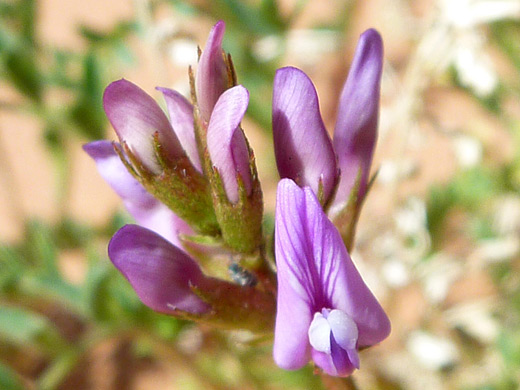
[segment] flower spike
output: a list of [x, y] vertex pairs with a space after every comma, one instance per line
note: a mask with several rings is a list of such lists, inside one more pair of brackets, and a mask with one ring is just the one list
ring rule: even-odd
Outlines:
[[387, 316], [360, 276], [344, 246], [341, 236], [324, 213], [313, 191], [308, 187], [300, 188], [291, 179], [282, 179], [278, 186], [275, 222], [275, 247], [278, 281], [278, 297], [274, 347], [273, 352], [276, 363], [284, 369], [299, 369], [311, 359], [327, 374], [337, 376], [349, 376], [359, 365], [358, 349], [379, 343], [390, 334], [390, 324]]

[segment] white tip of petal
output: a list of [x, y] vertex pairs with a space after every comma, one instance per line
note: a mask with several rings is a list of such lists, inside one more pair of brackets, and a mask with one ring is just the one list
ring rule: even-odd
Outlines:
[[356, 347], [358, 336], [358, 329], [356, 324], [351, 317], [344, 312], [340, 310], [333, 310], [328, 314], [327, 320], [333, 334], [334, 338], [340, 347], [347, 351], [352, 349], [356, 349]]
[[311, 345], [315, 350], [329, 354], [331, 354], [331, 341], [330, 336], [331, 332], [331, 328], [327, 319], [320, 313], [315, 313], [314, 317], [310, 325], [308, 333], [309, 337], [309, 341]]

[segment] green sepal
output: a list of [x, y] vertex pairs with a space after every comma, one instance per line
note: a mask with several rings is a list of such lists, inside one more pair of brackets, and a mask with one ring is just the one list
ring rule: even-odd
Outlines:
[[276, 302], [275, 298], [272, 294], [260, 290], [254, 287], [242, 286], [222, 280], [214, 278], [206, 278], [199, 285], [191, 287], [192, 291], [211, 307], [209, 312], [199, 315], [183, 312], [177, 313], [184, 318], [208, 324], [226, 329], [246, 329], [256, 333], [269, 333], [273, 331], [276, 309]]
[[358, 201], [359, 190], [361, 178], [361, 169], [359, 169], [354, 186], [351, 191], [346, 205], [334, 216], [333, 221], [334, 225], [336, 226], [342, 237], [348, 252], [352, 250], [354, 244], [355, 232], [361, 206]]
[[115, 150], [130, 173], [144, 186], [146, 190], [172, 210], [177, 215], [184, 220], [199, 233], [215, 236], [219, 235], [219, 229], [213, 208], [209, 184], [206, 178], [195, 169], [187, 156], [178, 157], [172, 160], [166, 155], [158, 139], [158, 132], [154, 136], [154, 145], [156, 157], [161, 167], [161, 174], [151, 173], [123, 142], [122, 150], [114, 144]]
[[350, 252], [354, 246], [355, 232], [361, 209], [365, 199], [377, 177], [378, 171], [374, 174], [367, 185], [367, 189], [363, 198], [359, 199], [359, 191], [361, 179], [361, 169], [359, 169], [354, 186], [350, 193], [348, 201], [342, 210], [341, 210], [332, 218], [334, 224], [338, 229], [342, 237], [348, 251]]
[[[238, 192], [239, 198], [237, 202], [233, 203], [229, 200], [218, 170], [212, 167], [208, 175], [212, 192], [214, 209], [221, 229], [224, 242], [232, 249], [240, 253], [251, 253], [259, 249], [263, 242], [262, 229], [263, 205], [263, 198], [260, 184], [257, 173], [255, 160], [252, 151], [248, 145], [250, 158], [251, 193], [248, 195], [241, 176], [237, 173], [236, 178], [238, 186]], [[208, 155], [206, 159], [211, 164]]]
[[179, 234], [179, 238], [184, 244], [184, 242], [189, 244], [202, 245], [206, 247], [221, 247], [223, 243], [221, 238], [219, 237], [203, 235], [189, 235]]

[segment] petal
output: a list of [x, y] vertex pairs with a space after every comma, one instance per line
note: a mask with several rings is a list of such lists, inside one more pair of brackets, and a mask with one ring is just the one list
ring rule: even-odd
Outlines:
[[333, 342], [332, 353], [328, 354], [314, 350], [312, 350], [312, 359], [318, 367], [319, 367], [327, 374], [333, 376], [338, 376], [345, 377], [350, 375], [354, 371], [355, 367], [351, 364], [347, 353], [337, 345], [337, 343]]
[[129, 81], [122, 79], [110, 84], [105, 90], [103, 98], [104, 109], [121, 142], [125, 142], [131, 150], [149, 170], [157, 174], [161, 172], [161, 168], [155, 156], [153, 141], [154, 134], [158, 131], [160, 143], [171, 158], [183, 156], [184, 152], [166, 116], [151, 96]]
[[202, 117], [206, 122], [210, 119], [212, 111], [219, 97], [228, 87], [229, 82], [226, 64], [224, 60], [222, 48], [222, 41], [225, 30], [225, 22], [219, 21], [211, 30], [205, 47], [199, 61], [195, 82], [197, 101]]
[[197, 314], [203, 313], [209, 310], [209, 306], [193, 293], [190, 287], [199, 283], [205, 278], [197, 264], [185, 253], [171, 244], [163, 238], [151, 231], [136, 225], [126, 225], [115, 234], [109, 243], [108, 252], [110, 259], [122, 274], [127, 278], [142, 302], [154, 310], [163, 313], [174, 313], [176, 309]]
[[331, 352], [331, 328], [326, 318], [320, 313], [315, 313], [314, 317], [311, 323], [308, 331], [310, 344], [314, 349], [318, 351], [323, 352], [330, 354]]
[[339, 167], [341, 171], [339, 184], [333, 206], [335, 210], [348, 201], [349, 196], [355, 184], [359, 172], [361, 169], [361, 177], [359, 193], [359, 199], [363, 198], [366, 190], [371, 163], [377, 137], [378, 116], [379, 112], [380, 84], [383, 60], [383, 46], [381, 37], [375, 29], [369, 29], [361, 35], [346, 83], [341, 94], [333, 142], [338, 158]]
[[128, 171], [115, 151], [112, 141], [95, 141], [83, 146], [83, 149], [95, 160], [99, 173], [122, 199], [127, 210], [139, 224], [161, 235], [175, 245], [182, 246], [178, 237], [179, 233], [188, 235], [193, 234], [193, 230], [181, 219], [144, 189], [144, 188]]
[[202, 169], [197, 146], [194, 129], [193, 108], [191, 104], [186, 98], [176, 91], [171, 89], [158, 87], [156, 89], [162, 92], [166, 103], [170, 118], [170, 122], [174, 131], [187, 155], [194, 166], [201, 173]]
[[[368, 346], [379, 343], [390, 334], [390, 323], [388, 318], [381, 306], [364, 282], [347, 252], [341, 236], [334, 226], [323, 213], [323, 230], [321, 234], [323, 238], [319, 244], [323, 249], [321, 261], [329, 266], [321, 265], [325, 271], [320, 274], [324, 290], [324, 295], [332, 308], [340, 310], [347, 314], [355, 323], [358, 329], [358, 346]], [[315, 243], [320, 239], [315, 236]]]
[[359, 334], [358, 342], [361, 347], [375, 344], [387, 337], [390, 331], [390, 323], [383, 309], [363, 281], [346, 250], [340, 234], [324, 213], [313, 191], [308, 187], [301, 189], [291, 180], [281, 180], [278, 187], [275, 246], [277, 262], [282, 265], [283, 277], [279, 275], [282, 285], [290, 283], [293, 291], [299, 294], [300, 298], [307, 301], [312, 313], [320, 311], [324, 308], [339, 309], [346, 313], [357, 325]]
[[[340, 347], [337, 343], [333, 336], [331, 338], [331, 353], [329, 354], [312, 349], [312, 358], [316, 365], [320, 367], [323, 371], [329, 375], [344, 377], [349, 376], [354, 370], [356, 368], [359, 368], [359, 357], [357, 360], [358, 365], [357, 367], [351, 362], [350, 358], [351, 354]], [[355, 349], [354, 352], [357, 357], [357, 352]]]
[[311, 261], [306, 258], [311, 255], [308, 251], [303, 240], [298, 239], [304, 234], [304, 222], [300, 217], [304, 213], [303, 192], [290, 179], [282, 179], [278, 186], [275, 222], [275, 251], [277, 270], [278, 286], [277, 309], [273, 353], [275, 362], [281, 367], [287, 369], [297, 369], [303, 367], [309, 360], [310, 347], [308, 333], [313, 314], [318, 310], [313, 310], [312, 295], [305, 277], [305, 263]]
[[220, 175], [229, 200], [235, 204], [238, 200], [238, 191], [237, 174], [240, 174], [248, 196], [251, 192], [252, 186], [249, 164], [249, 154], [247, 145], [242, 130], [238, 127], [246, 111], [249, 100], [249, 93], [243, 86], [239, 85], [224, 92], [215, 106], [208, 126], [207, 135], [207, 146], [211, 161], [214, 167], [218, 169]]
[[301, 186], [310, 186], [317, 195], [320, 178], [323, 182], [324, 200], [328, 199], [334, 187], [336, 176], [336, 160], [331, 142], [324, 125], [320, 114], [318, 98], [314, 86], [309, 78], [300, 70], [289, 66], [278, 70], [274, 79], [273, 96], [273, 132], [276, 161], [281, 178], [291, 178]]
[[358, 330], [355, 322], [345, 313], [340, 310], [335, 309], [330, 312], [327, 320], [329, 324], [334, 337], [334, 338], [340, 347], [346, 350], [352, 349], [356, 349], [356, 347], [358, 336]]
[[129, 201], [140, 205], [144, 208], [148, 208], [157, 202], [153, 196], [147, 192], [144, 188], [128, 171], [114, 149], [114, 144], [110, 141], [103, 140], [99, 141], [94, 141], [83, 146], [83, 148], [87, 154], [94, 159], [99, 172], [101, 175], [120, 197], [125, 201]]
[[359, 354], [357, 348], [351, 348], [353, 349], [348, 349], [347, 352], [348, 358], [351, 364], [357, 369], [361, 368], [360, 367], [360, 361]]

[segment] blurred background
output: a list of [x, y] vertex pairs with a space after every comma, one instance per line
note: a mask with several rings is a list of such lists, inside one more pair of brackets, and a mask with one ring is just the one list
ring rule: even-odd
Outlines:
[[387, 311], [394, 327], [390, 338], [381, 345], [361, 353], [362, 369], [353, 375], [361, 389], [422, 389], [515, 390], [520, 382], [520, 0], [110, 0], [0, 0], [0, 389], [104, 389], [322, 389], [310, 366], [295, 372], [280, 371], [271, 360], [271, 340], [258, 340], [243, 332], [223, 332], [154, 313], [140, 303], [128, 284], [109, 262], [105, 249], [112, 234], [130, 220], [112, 190], [100, 178], [93, 163], [80, 146], [92, 140], [114, 137], [102, 109], [102, 93], [108, 82], [125, 77], [159, 99], [155, 86], [166, 86], [188, 94], [187, 66], [197, 62], [197, 45], [203, 46], [211, 26], [221, 18], [228, 25], [223, 47], [233, 55], [239, 82], [251, 91], [251, 101], [243, 128], [256, 153], [268, 214], [273, 212], [277, 176], [270, 134], [270, 106], [274, 71], [289, 64], [305, 70], [317, 85], [324, 122], [333, 131], [338, 99], [360, 33], [373, 26], [384, 36], [385, 52], [379, 139], [373, 168], [379, 173], [361, 215], [353, 257], [365, 279]]

